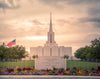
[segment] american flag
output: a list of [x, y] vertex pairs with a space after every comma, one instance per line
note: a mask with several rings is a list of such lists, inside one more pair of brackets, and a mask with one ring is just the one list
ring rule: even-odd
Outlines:
[[7, 44], [8, 47], [12, 47], [11, 46], [16, 44], [16, 39], [12, 41]]

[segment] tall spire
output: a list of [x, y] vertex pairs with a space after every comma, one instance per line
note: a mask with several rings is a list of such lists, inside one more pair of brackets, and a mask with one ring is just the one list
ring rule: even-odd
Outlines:
[[50, 11], [50, 22], [49, 31], [47, 35], [48, 37], [48, 39], [45, 45], [48, 46], [57, 46], [57, 45], [54, 39], [54, 33], [52, 27], [52, 13]]
[[53, 32], [52, 25], [52, 13], [50, 11], [50, 25], [49, 32]]

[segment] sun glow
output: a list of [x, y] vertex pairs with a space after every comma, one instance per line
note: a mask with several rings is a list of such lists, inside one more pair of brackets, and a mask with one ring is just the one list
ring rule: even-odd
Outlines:
[[33, 26], [33, 24], [29, 22], [25, 22], [23, 23], [22, 24], [22, 25], [31, 26]]
[[30, 49], [26, 49], [26, 50], [30, 55]]
[[26, 37], [26, 39], [31, 40], [46, 40], [48, 38], [45, 36], [34, 36], [32, 37]]

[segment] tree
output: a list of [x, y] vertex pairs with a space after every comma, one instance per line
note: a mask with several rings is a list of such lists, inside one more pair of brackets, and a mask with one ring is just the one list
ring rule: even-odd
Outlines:
[[0, 48], [0, 60], [3, 60], [5, 57], [6, 47], [3, 45], [1, 45]]
[[33, 57], [32, 55], [33, 59], [38, 58], [38, 55], [33, 55]]
[[27, 55], [25, 49], [25, 47], [21, 46], [15, 46], [13, 49], [13, 50], [15, 53], [14, 57], [15, 56], [14, 58], [21, 59], [21, 58], [25, 58]]
[[91, 46], [92, 50], [91, 55], [93, 58], [94, 59], [100, 59], [100, 37], [98, 38], [97, 38], [91, 41]]
[[11, 47], [9, 48], [4, 49], [6, 50], [5, 55], [4, 59], [5, 57], [5, 60], [11, 60], [13, 57], [14, 52], [13, 54], [12, 49], [12, 48]]
[[76, 50], [75, 54], [74, 52], [75, 56], [76, 57], [82, 59], [84, 59], [84, 54], [83, 54], [85, 49], [83, 48], [78, 48], [80, 49]]
[[8, 48], [3, 45], [1, 45], [0, 48], [0, 58], [1, 60], [5, 59], [6, 60], [10, 60], [15, 59], [15, 60], [19, 59], [19, 60], [26, 57], [27, 55], [28, 57], [28, 55], [25, 50], [25, 47], [16, 45], [17, 46], [11, 47]]
[[81, 55], [81, 59], [85, 59], [85, 60], [90, 58], [91, 57], [87, 56], [91, 51], [89, 46], [85, 46], [82, 54]]
[[90, 47], [88, 46], [84, 46], [86, 47], [80, 48], [77, 50], [76, 51], [74, 54], [76, 55], [74, 56], [83, 60], [84, 58], [86, 60], [88, 56], [87, 55], [90, 51]]
[[18, 58], [19, 60], [26, 57], [27, 56], [29, 55], [27, 53], [26, 55], [25, 47], [21, 46], [20, 46], [16, 45], [18, 46], [12, 47], [10, 49], [11, 51], [9, 52], [13, 55], [10, 56], [14, 56], [10, 58], [15, 59], [17, 60]]
[[76, 51], [74, 54], [75, 54], [75, 57], [82, 59], [100, 59], [100, 36], [97, 40], [97, 38], [91, 41], [91, 45], [90, 46], [86, 46], [82, 48], [80, 48], [77, 50]]
[[93, 47], [100, 46], [100, 37], [98, 38], [97, 38], [91, 41], [91, 47]]
[[65, 56], [62, 58], [67, 59], [70, 57], [68, 55], [63, 55]]
[[92, 47], [91, 55], [92, 59], [100, 59], [100, 46], [98, 45], [99, 46]]

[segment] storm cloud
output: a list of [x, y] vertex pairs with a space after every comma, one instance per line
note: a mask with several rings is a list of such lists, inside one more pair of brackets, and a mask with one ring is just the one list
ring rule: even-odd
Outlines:
[[[38, 37], [43, 36], [47, 37], [47, 33], [49, 30], [49, 25], [50, 15], [49, 17], [50, 12], [52, 12], [52, 16], [53, 30], [55, 33], [55, 39], [58, 44], [58, 45], [71, 46], [72, 46], [73, 50], [74, 53], [75, 51], [75, 50], [83, 46], [91, 44], [90, 43], [90, 41], [100, 36], [100, 7], [100, 0], [3, 0], [1, 1], [0, 2], [0, 40], [1, 38], [0, 42], [4, 42], [8, 43], [9, 41], [14, 39], [16, 38], [18, 44], [24, 45], [27, 48], [31, 48], [29, 47], [34, 46], [45, 45], [43, 44], [47, 41], [45, 39], [43, 40], [39, 40], [26, 39], [26, 37]], [[2, 12], [3, 10], [7, 12], [6, 13]]]
[[3, 1], [0, 1], [0, 8], [4, 10], [3, 11], [4, 13], [6, 9], [8, 9], [12, 10], [16, 9], [20, 7], [20, 5], [16, 5], [14, 4], [14, 0], [7, 0], [5, 3], [5, 0], [1, 0]]

